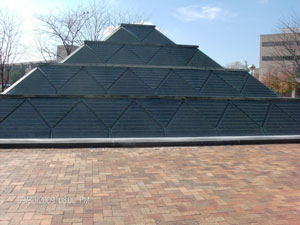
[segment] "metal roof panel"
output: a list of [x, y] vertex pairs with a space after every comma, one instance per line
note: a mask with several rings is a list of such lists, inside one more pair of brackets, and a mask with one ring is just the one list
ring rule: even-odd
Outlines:
[[108, 137], [109, 133], [108, 129], [92, 112], [87, 106], [82, 103], [80, 103], [74, 107], [71, 112], [68, 113], [62, 120], [53, 130], [52, 134], [54, 138], [84, 138], [90, 137], [88, 138], [99, 137]]

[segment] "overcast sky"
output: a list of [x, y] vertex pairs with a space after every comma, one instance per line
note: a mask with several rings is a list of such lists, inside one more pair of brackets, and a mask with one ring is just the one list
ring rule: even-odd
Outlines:
[[[175, 42], [179, 44], [188, 44], [199, 45], [199, 49], [208, 55], [222, 65], [237, 61], [242, 61], [246, 60], [251, 64], [255, 64], [258, 68], [259, 58], [259, 39], [261, 34], [267, 34], [276, 32], [276, 24], [284, 17], [289, 15], [294, 11], [299, 13], [300, 7], [300, 0], [111, 0], [113, 7], [120, 8], [129, 8], [137, 11], [141, 11], [150, 16], [150, 22], [156, 25]], [[77, 2], [84, 2], [86, 1], [72, 0], [0, 0], [1, 7], [6, 6], [10, 9], [14, 10], [23, 17], [23, 24], [25, 32], [23, 40], [29, 44], [31, 37], [30, 32], [39, 25], [34, 18], [34, 15], [43, 12], [48, 12], [55, 9], [72, 7]]]

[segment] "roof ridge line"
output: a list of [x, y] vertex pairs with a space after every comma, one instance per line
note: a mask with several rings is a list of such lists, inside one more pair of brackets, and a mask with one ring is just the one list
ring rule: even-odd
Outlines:
[[141, 26], [154, 27], [155, 29], [156, 26], [155, 25], [147, 24], [141, 24], [127, 23], [122, 23], [118, 26], [122, 27], [127, 26]]
[[120, 64], [100, 63], [88, 63], [90, 64], [84, 63], [50, 63], [46, 64], [39, 64], [38, 66], [44, 65], [49, 66], [64, 66], [89, 67], [87, 66], [96, 67], [123, 67], [142, 68], [146, 68], [165, 69], [183, 69], [190, 70], [188, 69], [201, 70], [207, 70], [218, 71], [239, 72], [246, 72], [246, 70], [240, 69], [234, 69], [219, 67], [206, 67], [186, 66], [182, 66], [162, 65], [155, 65], [141, 64], [143, 65], [137, 64]]
[[247, 97], [239, 96], [235, 97], [231, 96], [230, 97], [226, 96], [226, 97], [213, 96], [209, 97], [205, 96], [165, 96], [155, 95], [151, 96], [131, 95], [60, 95], [62, 94], [56, 95], [24, 95], [4, 94], [0, 94], [0, 99], [18, 98], [69, 98], [73, 99], [82, 98], [97, 98], [101, 99], [114, 98], [118, 98], [123, 99], [121, 98], [142, 99], [146, 99], [150, 98], [163, 99], [184, 100], [182, 99], [195, 100], [234, 100], [238, 101], [242, 100], [251, 101], [259, 101], [280, 102], [300, 102], [300, 99], [294, 98], [289, 98], [267, 97]]
[[[99, 44], [116, 45], [120, 45], [124, 44], [131, 45], [154, 46], [160, 46], [177, 47], [184, 47], [199, 48], [199, 45], [195, 45], [179, 44], [160, 44], [150, 43], [132, 42], [115, 42], [97, 41], [92, 41], [86, 40], [85, 39], [84, 44], [88, 45], [91, 44]], [[121, 28], [124, 29], [127, 31], [125, 28]]]

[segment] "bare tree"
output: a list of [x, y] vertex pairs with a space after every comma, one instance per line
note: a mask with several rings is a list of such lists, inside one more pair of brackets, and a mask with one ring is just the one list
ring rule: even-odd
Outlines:
[[59, 43], [59, 44], [63, 45], [65, 50], [68, 56], [72, 51], [74, 45], [78, 45], [82, 44], [81, 33], [85, 25], [89, 19], [89, 12], [82, 8], [79, 7], [75, 9], [71, 9], [67, 11], [61, 11], [57, 10], [56, 13], [52, 12], [48, 14], [43, 14], [38, 16], [37, 19], [42, 23], [42, 27], [38, 31], [39, 36], [42, 37], [37, 42], [39, 49], [42, 54], [44, 58], [53, 58], [53, 53], [55, 56], [55, 53], [49, 45], [45, 45], [45, 42]]
[[43, 61], [48, 62], [53, 62], [57, 60], [59, 57], [59, 61], [63, 59], [58, 56], [57, 55], [56, 48], [57, 42], [47, 39], [47, 35], [45, 35], [41, 33], [37, 33], [35, 37], [34, 42], [36, 49], [37, 53], [42, 57]]
[[[116, 10], [111, 8], [109, 1], [105, 0], [91, 0], [84, 6], [79, 4], [72, 9], [63, 10], [57, 10], [48, 14], [38, 15], [37, 19], [41, 22], [42, 26], [37, 31], [40, 37], [37, 42], [38, 48], [44, 59], [48, 58], [52, 59], [56, 54], [53, 48], [53, 44], [59, 45], [63, 45], [67, 55], [70, 55], [76, 45], [81, 45], [86, 40], [97, 41], [102, 40], [106, 35], [109, 28], [117, 26], [120, 23], [143, 23], [149, 18], [143, 15], [144, 14], [135, 13], [129, 10]], [[52, 47], [49, 47], [49, 41], [52, 45]], [[45, 44], [45, 39], [48, 44]]]
[[277, 26], [279, 33], [275, 40], [271, 41], [272, 47], [271, 52], [272, 50], [271, 59], [272, 65], [270, 70], [269, 73], [278, 73], [283, 75], [281, 76], [287, 77], [287, 82], [292, 83], [294, 89], [300, 89], [300, 18], [295, 12], [289, 17], [287, 17], [281, 20]]
[[105, 28], [107, 28], [113, 25], [112, 20], [113, 22], [113, 16], [110, 12], [109, 6], [107, 1], [101, 1], [100, 5], [99, 2], [95, 1], [89, 1], [88, 4], [89, 14], [89, 18], [88, 23], [86, 23], [84, 28], [82, 31], [81, 35], [81, 39], [95, 41], [103, 39], [105, 35]]
[[247, 70], [249, 70], [248, 65], [248, 63], [245, 59], [244, 63], [240, 62], [241, 61], [236, 61], [232, 63], [226, 64], [225, 66], [226, 68], [235, 69], [241, 69], [249, 71]]
[[12, 65], [20, 55], [21, 44], [20, 46], [21, 31], [20, 28], [21, 22], [20, 18], [14, 13], [9, 11], [6, 9], [0, 9], [0, 64], [1, 84], [2, 82], [1, 89], [3, 92], [9, 83], [9, 77], [12, 67]]

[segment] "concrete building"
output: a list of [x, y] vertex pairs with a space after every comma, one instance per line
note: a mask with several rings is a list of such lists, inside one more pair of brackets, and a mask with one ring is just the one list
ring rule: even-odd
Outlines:
[[290, 33], [285, 33], [281, 34], [269, 34], [260, 36], [260, 67], [259, 78], [260, 80], [264, 77], [266, 73], [283, 67], [283, 66], [288, 68], [293, 66], [293, 56], [286, 50], [286, 46], [291, 46], [297, 44], [299, 45], [300, 39], [299, 37], [299, 42], [294, 41], [294, 36]]
[[[289, 29], [283, 29], [283, 32], [280, 34], [268, 34], [260, 36], [260, 58], [259, 75], [259, 79], [261, 82], [268, 72], [272, 73], [277, 72], [282, 72], [287, 71], [296, 72], [295, 65], [294, 54], [292, 54], [286, 49], [288, 48], [292, 49], [299, 54], [300, 46], [300, 36], [295, 34], [295, 33], [289, 31]], [[298, 34], [298, 29], [296, 33]]]
[[[56, 58], [57, 62], [60, 62], [68, 56], [67, 53], [67, 52], [64, 45], [58, 45], [57, 48], [57, 54]], [[79, 46], [67, 46], [71, 49], [71, 53], [75, 51]]]

